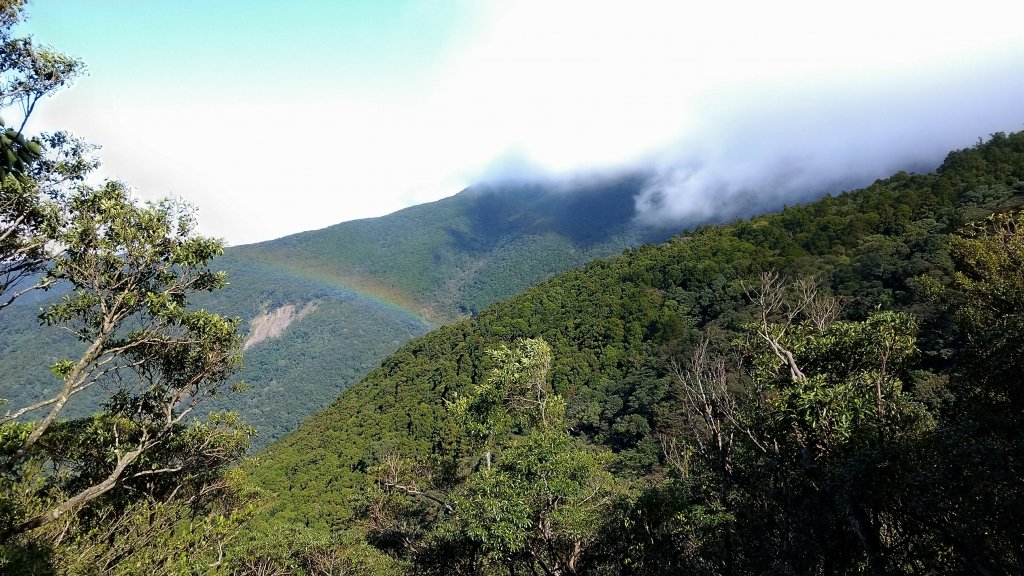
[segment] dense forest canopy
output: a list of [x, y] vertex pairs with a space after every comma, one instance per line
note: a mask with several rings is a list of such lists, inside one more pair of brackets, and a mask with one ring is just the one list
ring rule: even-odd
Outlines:
[[[1021, 266], [1019, 210], [1024, 200], [1024, 134], [996, 134], [985, 144], [952, 153], [934, 174], [898, 174], [867, 188], [730, 225], [698, 228], [665, 244], [644, 246], [555, 278], [463, 322], [444, 327], [405, 346], [370, 375], [247, 467], [256, 483], [276, 494], [262, 530], [298, 529], [366, 542], [415, 573], [754, 573], [894, 573], [1005, 572], [1021, 562], [1019, 479], [1018, 385]], [[490, 422], [507, 432], [495, 440], [451, 413], [506, 367], [491, 352], [530, 338], [541, 338], [552, 351], [545, 381], [564, 408], [564, 440], [545, 435], [533, 425]], [[571, 502], [573, 489], [600, 494], [601, 509], [583, 529], [543, 502]], [[542, 480], [542, 469], [561, 470], [557, 454], [569, 454], [585, 468], [569, 474], [560, 496], [522, 491]], [[522, 515], [511, 525], [494, 524], [513, 513]], [[481, 522], [481, 506], [490, 506], [490, 523]]]

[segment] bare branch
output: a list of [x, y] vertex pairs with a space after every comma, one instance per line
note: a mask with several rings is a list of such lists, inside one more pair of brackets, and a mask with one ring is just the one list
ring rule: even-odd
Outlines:
[[441, 506], [449, 513], [454, 513], [454, 507], [437, 496], [422, 490], [417, 486], [415, 482], [408, 482], [403, 484], [401, 479], [404, 474], [404, 470], [398, 455], [394, 453], [389, 453], [383, 457], [383, 474], [379, 479], [381, 486], [388, 490], [393, 489], [403, 492], [409, 495], [423, 497]]

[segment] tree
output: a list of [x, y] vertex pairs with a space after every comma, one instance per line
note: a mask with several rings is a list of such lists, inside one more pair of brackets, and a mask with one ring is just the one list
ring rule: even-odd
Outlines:
[[812, 557], [822, 559], [816, 539], [828, 533], [834, 550], [825, 562], [875, 574], [887, 574], [892, 564], [884, 552], [902, 536], [897, 525], [885, 523], [886, 513], [878, 496], [879, 473], [893, 466], [901, 443], [918, 438], [934, 424], [921, 405], [905, 392], [906, 370], [916, 353], [917, 321], [907, 313], [877, 312], [860, 322], [838, 320], [839, 303], [811, 281], [788, 283], [775, 273], [762, 275], [760, 287], [750, 293], [760, 314], [749, 343], [756, 402], [748, 405], [748, 437], [778, 473], [775, 493], [784, 516], [783, 549], [793, 551], [781, 556], [806, 558], [795, 562], [798, 570], [808, 570]]
[[377, 529], [393, 530], [403, 524], [393, 513], [424, 513], [390, 497], [397, 493], [428, 502], [435, 510], [426, 515], [436, 519], [427, 530], [417, 524], [418, 533], [406, 545], [422, 556], [431, 552], [420, 544], [461, 552], [456, 556], [441, 559], [448, 564], [440, 569], [487, 574], [486, 566], [502, 567], [514, 575], [520, 568], [549, 575], [583, 573], [618, 486], [608, 469], [610, 453], [583, 444], [568, 433], [564, 401], [552, 392], [546, 376], [552, 358], [549, 346], [541, 339], [524, 339], [490, 352], [495, 365], [485, 380], [478, 382], [448, 405], [448, 414], [467, 440], [467, 451], [457, 455], [470, 467], [444, 490], [420, 484], [415, 469], [394, 456], [385, 459], [378, 482], [383, 492], [372, 514]]
[[[0, 536], [6, 540], [55, 521], [128, 482], [159, 483], [162, 476], [181, 476], [216, 469], [243, 453], [251, 431], [230, 417], [211, 427], [188, 420], [204, 399], [218, 392], [241, 361], [237, 321], [187, 307], [190, 294], [222, 287], [226, 278], [208, 268], [209, 261], [223, 251], [219, 242], [194, 235], [195, 220], [192, 211], [176, 202], [142, 205], [133, 202], [122, 184], [109, 183], [97, 189], [83, 188], [70, 199], [68, 227], [55, 239], [64, 249], [50, 263], [47, 282], [66, 284], [70, 290], [40, 315], [46, 325], [63, 328], [75, 336], [84, 347], [80, 356], [59, 361], [51, 368], [62, 383], [54, 395], [8, 412], [0, 419], [4, 441], [0, 461], [7, 508]], [[103, 402], [101, 412], [85, 420], [63, 421], [58, 418], [72, 397], [99, 385], [113, 390]], [[40, 487], [26, 500], [17, 499], [13, 486], [36, 482]]]
[[649, 531], [675, 546], [685, 570], [701, 573], [744, 573], [767, 568], [788, 573], [868, 572], [881, 575], [901, 565], [900, 549], [915, 528], [898, 514], [907, 490], [892, 484], [890, 471], [910, 464], [907, 449], [929, 433], [935, 421], [904, 387], [916, 350], [917, 321], [907, 313], [876, 312], [863, 321], [841, 320], [842, 303], [815, 280], [788, 281], [773, 271], [762, 275], [756, 288], [749, 290], [752, 318], [738, 346], [746, 371], [729, 374], [721, 352], [713, 355], [708, 339], [700, 339], [689, 362], [674, 371], [680, 412], [673, 435], [662, 436], [667, 463], [674, 465], [676, 477], [666, 486], [654, 486], [646, 498], [663, 502], [667, 494], [673, 514]]
[[[23, 0], [0, 0], [0, 107], [5, 113], [15, 106], [21, 118], [19, 127], [10, 126], [0, 117], [0, 249], [0, 309], [10, 304], [20, 295], [46, 285], [36, 280], [37, 275], [47, 265], [53, 245], [49, 242], [61, 222], [62, 183], [79, 180], [96, 164], [88, 159], [88, 148], [66, 134], [44, 135], [40, 138], [27, 139], [22, 132], [39, 101], [73, 81], [85, 68], [81, 61], [34, 43], [32, 38], [13, 36], [13, 28], [23, 15]], [[51, 158], [43, 159], [48, 152]]]
[[[224, 471], [246, 451], [253, 431], [233, 414], [214, 414], [202, 420], [198, 412], [207, 398], [223, 391], [242, 358], [237, 321], [188, 306], [191, 295], [223, 287], [225, 276], [210, 269], [210, 261], [223, 252], [222, 242], [197, 235], [194, 209], [180, 202], [139, 203], [124, 184], [112, 181], [96, 188], [82, 185], [85, 175], [98, 164], [91, 158], [92, 147], [64, 132], [28, 138], [21, 132], [41, 99], [73, 80], [83, 67], [80, 61], [12, 34], [24, 8], [20, 0], [0, 0], [0, 108], [21, 114], [17, 129], [0, 120], [0, 312], [29, 290], [58, 287], [64, 292], [39, 313], [44, 329], [61, 329], [79, 341], [78, 354], [56, 362], [51, 369], [58, 383], [54, 392], [20, 406], [7, 407], [0, 417], [0, 570], [17, 569], [19, 560], [40, 567], [54, 550], [89, 558], [88, 541], [102, 537], [110, 553], [102, 562], [110, 569], [138, 551], [139, 541], [128, 538], [125, 528], [145, 517], [152, 530], [158, 517], [172, 518], [210, 508], [215, 495], [225, 495]], [[67, 405], [88, 392], [92, 417], [65, 419]], [[73, 566], [70, 557], [52, 561], [54, 565]]]
[[492, 452], [496, 445], [505, 442], [511, 435], [539, 426], [546, 428], [553, 423], [562, 421], [565, 408], [560, 398], [552, 394], [546, 377], [551, 363], [551, 350], [547, 343], [539, 339], [524, 339], [513, 348], [502, 346], [489, 352], [495, 365], [488, 378], [475, 384], [468, 394], [457, 397], [447, 408], [455, 423], [473, 443], [484, 450], [483, 458], [486, 468], [491, 468]]
[[1020, 374], [1024, 367], [1024, 316], [1021, 312], [1024, 308], [1024, 216], [1017, 214], [997, 214], [975, 224], [952, 238], [950, 250], [958, 265], [950, 290], [944, 295], [971, 344], [964, 357], [968, 364], [974, 384], [989, 396], [988, 400], [1018, 418], [1024, 403], [1024, 386], [1020, 385]]
[[944, 550], [943, 570], [967, 573], [1013, 573], [1024, 561], [1024, 535], [1020, 528], [1024, 512], [1024, 500], [1020, 488], [1020, 462], [1024, 461], [1024, 434], [1020, 425], [1024, 395], [1020, 374], [1024, 367], [1024, 217], [1019, 213], [996, 213], [966, 227], [950, 238], [950, 252], [957, 269], [948, 283], [931, 282], [929, 288], [934, 298], [949, 309], [959, 330], [955, 369], [950, 376], [948, 401], [939, 433], [920, 447], [921, 472], [910, 479], [919, 492], [932, 491], [926, 498], [908, 499], [908, 512], [916, 523], [931, 527], [930, 533], [918, 536], [918, 550]]
[[81, 61], [45, 46], [37, 46], [31, 37], [14, 37], [11, 31], [23, 16], [25, 0], [0, 0], [0, 70], [4, 78], [0, 86], [0, 106], [7, 107], [15, 104], [20, 107], [22, 121], [16, 132], [20, 133], [40, 100], [66, 85], [81, 73], [84, 67]]

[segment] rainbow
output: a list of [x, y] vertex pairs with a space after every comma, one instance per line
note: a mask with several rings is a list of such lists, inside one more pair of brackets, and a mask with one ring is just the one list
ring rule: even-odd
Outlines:
[[260, 265], [290, 277], [302, 280], [341, 291], [361, 301], [398, 315], [403, 318], [432, 326], [436, 326], [450, 322], [452, 319], [417, 300], [410, 295], [396, 288], [387, 285], [375, 279], [362, 276], [339, 274], [328, 265], [316, 267], [302, 266], [276, 261], [260, 260]]

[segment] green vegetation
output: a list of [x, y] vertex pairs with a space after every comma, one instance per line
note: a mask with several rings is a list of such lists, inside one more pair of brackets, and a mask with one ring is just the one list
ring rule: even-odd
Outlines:
[[[438, 324], [471, 314], [499, 299], [509, 297], [553, 275], [643, 242], [668, 238], [668, 230], [641, 228], [632, 223], [633, 196], [643, 182], [638, 176], [610, 180], [584, 182], [567, 191], [539, 185], [481, 186], [441, 201], [406, 209], [385, 217], [349, 222], [260, 244], [230, 248], [212, 264], [227, 274], [229, 284], [224, 289], [196, 297], [195, 304], [223, 315], [243, 319], [241, 330], [247, 332], [249, 320], [285, 305], [316, 305], [312, 312], [288, 326], [281, 335], [246, 348], [244, 367], [237, 376], [249, 385], [248, 393], [222, 396], [212, 402], [215, 409], [236, 411], [259, 432], [254, 444], [259, 448], [293, 430], [302, 420], [323, 407], [411, 338], [424, 334]], [[15, 303], [7, 313], [7, 329], [0, 336], [0, 372], [11, 375], [5, 395], [14, 403], [31, 403], [51, 392], [56, 383], [46, 370], [55, 360], [81, 352], [73, 340], [58, 332], [44, 333], [37, 329], [38, 309], [52, 293]], [[67, 407], [70, 416], [87, 416], [102, 399], [87, 392]]]
[[[705, 227], [661, 245], [644, 246], [557, 277], [465, 320], [414, 340], [246, 468], [256, 483], [276, 495], [262, 523], [329, 534], [357, 534], [398, 563], [420, 573], [761, 573], [893, 573], [1006, 572], [1021, 563], [1019, 398], [1021, 281], [1020, 219], [1012, 214], [1024, 204], [1024, 134], [996, 135], [984, 145], [952, 153], [934, 175], [899, 174], [858, 191], [725, 226]], [[496, 382], [523, 340], [539, 338], [550, 346], [549, 399], [564, 402], [565, 420], [545, 435], [508, 406], [499, 410]], [[614, 476], [597, 492], [611, 502], [584, 531], [537, 506], [543, 469], [566, 472], [560, 503], [605, 470]], [[569, 474], [564, 456], [582, 468]], [[541, 551], [536, 529], [552, 547]], [[563, 555], [568, 542], [579, 557]]]
[[[52, 389], [26, 403], [7, 401], [0, 419], [0, 572], [7, 574], [94, 574], [131, 571], [140, 573], [181, 560], [191, 547], [206, 551], [231, 537], [225, 527], [256, 510], [246, 489], [225, 473], [248, 449], [252, 430], [231, 413], [201, 414], [205, 400], [228, 389], [229, 377], [241, 362], [238, 322], [188, 305], [192, 294], [222, 288], [225, 277], [209, 269], [209, 262], [224, 251], [220, 242], [196, 235], [193, 210], [176, 202], [138, 204], [117, 181], [92, 188], [81, 183], [95, 164], [88, 156], [89, 147], [62, 133], [29, 139], [21, 133], [22, 127], [0, 129], [0, 314], [15, 311], [16, 305], [52, 288], [61, 293], [40, 309], [35, 331], [63, 331], [78, 343], [73, 353], [62, 357], [63, 345], [50, 350]], [[80, 71], [80, 62], [10, 33], [23, 11], [21, 1], [0, 1], [0, 105], [18, 104], [27, 119], [39, 100], [69, 81]], [[99, 400], [92, 415], [70, 418], [66, 406], [86, 393]], [[11, 330], [21, 344], [33, 342], [28, 329]], [[3, 394], [16, 390], [4, 372]]]
[[[98, 188], [81, 186], [66, 195], [52, 188], [38, 189], [41, 183], [22, 171], [5, 176], [4, 190], [36, 189], [35, 199], [48, 213], [42, 226], [26, 229], [16, 211], [2, 221], [10, 243], [0, 259], [9, 278], [30, 265], [43, 274], [9, 286], [0, 294], [11, 301], [34, 287], [65, 286], [64, 295], [40, 311], [41, 329], [63, 329], [80, 341], [82, 353], [55, 361], [50, 369], [59, 384], [50, 396], [28, 405], [12, 405], [0, 419], [0, 567], [6, 572], [81, 572], [86, 566], [101, 573], [131, 559], [140, 542], [134, 542], [146, 517], [153, 523], [208, 512], [227, 489], [223, 472], [247, 450], [252, 431], [232, 413], [215, 413], [204, 418], [199, 411], [207, 398], [227, 389], [228, 379], [241, 361], [237, 321], [189, 307], [189, 295], [222, 287], [225, 276], [210, 270], [207, 264], [223, 250], [219, 242], [194, 235], [195, 222], [190, 209], [173, 202], [145, 205], [134, 203], [122, 185], [112, 181]], [[67, 419], [64, 409], [70, 400], [88, 390], [103, 397], [100, 410], [87, 417]]]
[[[649, 234], [630, 225], [632, 179], [589, 185], [590, 193], [554, 195], [535, 185], [509, 191], [477, 189], [437, 204], [223, 253], [221, 242], [195, 235], [193, 211], [177, 202], [138, 203], [121, 184], [81, 185], [94, 164], [88, 146], [63, 134], [29, 138], [5, 124], [0, 133], [0, 292], [5, 412], [0, 421], [0, 572], [31, 574], [753, 574], [885, 574], [1012, 573], [1024, 564], [1020, 375], [1024, 362], [1024, 134], [994, 134], [989, 142], [950, 154], [934, 175], [897, 174], [868, 188], [725, 226], [710, 226], [579, 268], [401, 346], [433, 321], [469, 313], [507, 292]], [[252, 344], [249, 371], [258, 388], [244, 408], [275, 434], [343, 385], [386, 349], [399, 350], [269, 450], [238, 466], [255, 431], [233, 412], [199, 412], [226, 403], [243, 345], [239, 321], [196, 306], [197, 302], [241, 317], [292, 320], [283, 335]], [[0, 0], [1, 104], [20, 103], [26, 113], [80, 70], [79, 62], [10, 34], [22, 11], [21, 1]], [[229, 290], [215, 263], [237, 274]]]
[[634, 195], [643, 181], [636, 177], [585, 183], [565, 192], [538, 185], [513, 185], [472, 188], [446, 200], [409, 208], [385, 217], [355, 221], [259, 244], [229, 249], [215, 264], [228, 274], [230, 286], [198, 303], [223, 314], [248, 319], [283, 305], [316, 302], [316, 310], [290, 326], [280, 337], [262, 342], [246, 350], [245, 367], [239, 376], [250, 385], [249, 393], [222, 399], [217, 408], [237, 411], [260, 432], [255, 444], [259, 448], [293, 430], [304, 419], [327, 404], [411, 338], [519, 292], [555, 274], [646, 241], [666, 239], [669, 231], [636, 226], [632, 221]]
[[[462, 445], [429, 467], [406, 464], [396, 455], [386, 455], [377, 470], [378, 489], [370, 493], [375, 498], [369, 508], [372, 539], [377, 546], [401, 554], [407, 545], [406, 535], [414, 531], [418, 537], [417, 564], [440, 570], [474, 571], [478, 565], [525, 566], [548, 573], [571, 573], [599, 541], [593, 527], [601, 524], [621, 486], [608, 470], [611, 453], [587, 445], [569, 434], [564, 401], [552, 392], [547, 378], [551, 360], [549, 346], [542, 340], [517, 340], [512, 347], [502, 346], [490, 354], [495, 367], [486, 378], [447, 406], [446, 412]], [[423, 471], [429, 472], [429, 486], [423, 486]], [[407, 524], [409, 519], [421, 521], [415, 528]], [[438, 511], [446, 516], [441, 522], [435, 518]]]

